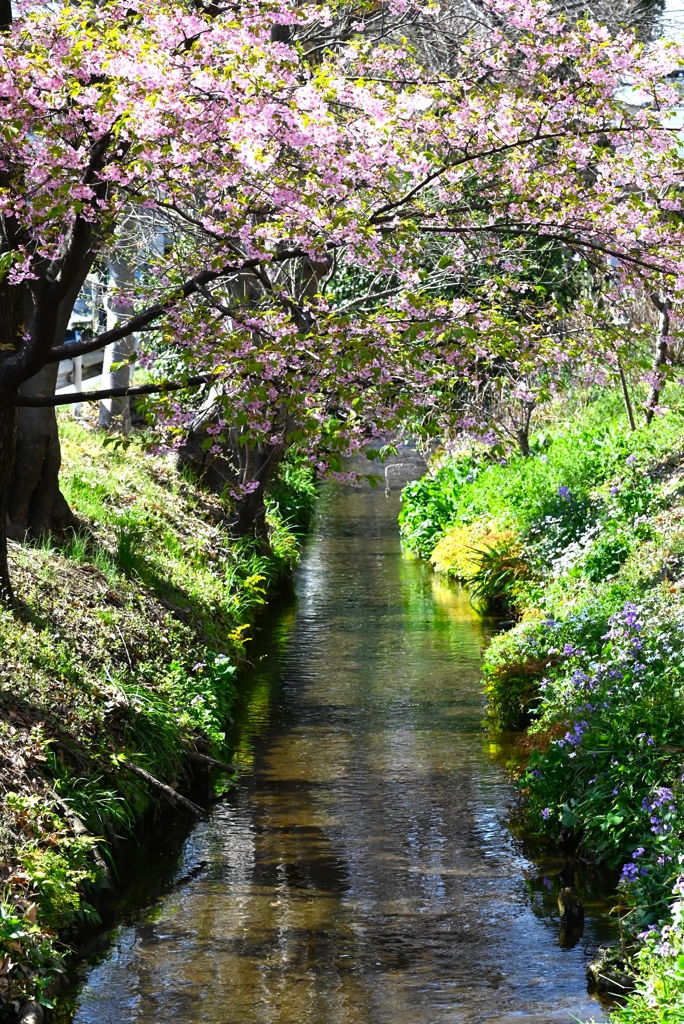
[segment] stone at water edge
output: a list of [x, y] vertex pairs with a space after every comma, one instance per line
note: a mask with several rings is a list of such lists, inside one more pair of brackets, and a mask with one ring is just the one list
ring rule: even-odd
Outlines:
[[44, 1014], [42, 1006], [38, 1002], [30, 1001], [23, 1004], [18, 1013], [18, 1020], [19, 1024], [43, 1024], [44, 1018]]
[[636, 979], [630, 971], [630, 966], [615, 947], [600, 950], [597, 959], [588, 965], [586, 969], [587, 978], [591, 985], [599, 992], [615, 996], [624, 996], [635, 989]]

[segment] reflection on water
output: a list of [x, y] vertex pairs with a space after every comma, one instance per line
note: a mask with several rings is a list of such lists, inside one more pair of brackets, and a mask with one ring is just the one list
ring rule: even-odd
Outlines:
[[251, 680], [238, 725], [237, 748], [244, 770], [241, 788], [192, 831], [176, 864], [180, 884], [131, 923], [119, 926], [105, 959], [88, 969], [78, 1000], [76, 1024], [172, 1023], [179, 1024], [442, 1024], [446, 1022], [570, 1022], [570, 1014], [603, 1019], [601, 1008], [585, 993], [584, 964], [608, 928], [601, 916], [590, 919], [581, 943], [561, 948], [553, 893], [559, 864], [534, 865], [504, 827], [512, 794], [499, 767], [487, 755], [478, 664], [486, 633], [461, 592], [441, 585], [424, 565], [401, 554], [396, 527], [397, 499], [376, 491], [331, 487], [324, 492], [319, 525], [297, 577], [297, 605], [280, 612]]

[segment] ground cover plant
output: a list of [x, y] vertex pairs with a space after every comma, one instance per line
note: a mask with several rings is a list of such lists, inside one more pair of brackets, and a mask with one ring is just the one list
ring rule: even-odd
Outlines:
[[289, 463], [281, 473], [269, 511], [271, 552], [258, 553], [255, 541], [235, 541], [228, 533], [222, 501], [175, 468], [167, 457], [106, 446], [103, 433], [70, 419], [63, 422], [64, 486], [82, 527], [65, 540], [26, 547], [12, 543], [10, 554], [22, 608], [0, 610], [0, 782], [1, 800], [0, 1001], [9, 1008], [30, 996], [50, 1005], [74, 929], [97, 920], [97, 893], [115, 873], [113, 853], [120, 838], [169, 798], [150, 778], [186, 792], [193, 773], [229, 759], [231, 710], [236, 698], [235, 672], [246, 656], [256, 617], [280, 579], [297, 561], [297, 541], [312, 511], [315, 494], [310, 472]]
[[[483, 656], [490, 727], [525, 731], [511, 767], [520, 787], [526, 831], [566, 844], [584, 858], [615, 870], [623, 934], [628, 937], [643, 981], [628, 1006], [614, 1010], [614, 1019], [648, 1022], [684, 1020], [684, 989], [681, 893], [684, 858], [682, 842], [684, 809], [684, 438], [678, 411], [635, 433], [609, 396], [595, 396], [582, 407], [564, 411], [534, 439], [530, 457], [473, 450], [441, 461], [428, 477], [405, 488], [401, 518], [405, 544], [432, 558], [437, 570], [474, 586], [481, 605], [503, 598], [518, 624], [497, 636]], [[501, 573], [488, 592], [483, 585], [501, 537], [526, 571]]]

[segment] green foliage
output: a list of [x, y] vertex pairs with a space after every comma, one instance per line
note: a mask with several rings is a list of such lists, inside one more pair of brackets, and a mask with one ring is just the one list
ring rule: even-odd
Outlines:
[[485, 653], [484, 670], [490, 724], [496, 728], [528, 730], [523, 749], [528, 762], [519, 775], [527, 831], [569, 844], [618, 872], [623, 930], [645, 943], [638, 957], [641, 979], [637, 993], [611, 1015], [617, 1024], [684, 1024], [684, 777], [681, 770], [684, 739], [684, 490], [680, 477], [684, 454], [678, 414], [633, 434], [604, 398], [534, 439], [531, 458], [456, 457], [404, 492], [402, 527], [405, 543], [426, 555], [438, 546], [432, 564], [449, 573], [451, 553], [464, 564], [461, 549], [466, 536], [479, 530], [507, 532], [504, 541], [479, 545], [479, 566], [469, 574], [473, 593], [484, 601], [505, 598], [517, 607], [524, 620], [511, 631], [497, 635]]
[[139, 528], [128, 528], [124, 523], [118, 528], [115, 559], [117, 566], [128, 576], [141, 575], [145, 568], [141, 549], [144, 541], [144, 531]]
[[637, 957], [639, 976], [636, 990], [626, 1001], [625, 1005], [615, 1006], [610, 1019], [618, 1024], [681, 1024], [684, 1020], [684, 909], [681, 881], [674, 888], [675, 897], [671, 909], [671, 923], [661, 929], [651, 929], [643, 936], [644, 944]]
[[476, 461], [468, 455], [449, 460], [434, 472], [407, 484], [402, 493], [402, 507], [399, 518], [402, 537], [407, 546], [425, 557], [429, 556], [448, 527], [459, 523], [459, 499], [465, 485], [475, 479], [478, 467]]
[[50, 938], [35, 921], [33, 912], [36, 908], [30, 906], [22, 913], [13, 902], [3, 898], [0, 902], [0, 954], [3, 972], [0, 978], [0, 998], [5, 1002], [23, 1002], [27, 997], [36, 998], [43, 1006], [51, 1007], [52, 1003], [47, 994], [53, 983], [64, 971], [61, 957]]
[[505, 609], [509, 604], [514, 604], [521, 584], [531, 578], [531, 570], [525, 559], [521, 557], [519, 545], [514, 539], [510, 538], [473, 550], [475, 568], [466, 580], [472, 596], [483, 603], [488, 609]]
[[539, 701], [538, 685], [545, 672], [549, 657], [549, 645], [540, 641], [538, 623], [524, 623], [516, 629], [499, 635], [487, 650], [484, 666], [485, 686], [488, 699], [488, 712], [491, 726], [502, 729], [518, 729], [528, 724]]
[[[484, 521], [514, 532], [542, 569], [549, 569], [562, 559], [580, 558], [603, 531], [607, 521], [617, 518], [624, 524], [623, 537], [614, 540], [606, 557], [611, 565], [619, 567], [631, 549], [633, 530], [640, 540], [638, 518], [652, 512], [659, 485], [643, 469], [682, 451], [681, 431], [677, 417], [655, 423], [650, 431], [630, 432], [622, 416], [615, 413], [609, 400], [603, 399], [590, 404], [579, 417], [534, 437], [529, 459], [515, 453], [504, 458], [475, 453], [450, 458], [421, 480], [411, 483], [403, 490], [400, 520], [403, 540], [410, 548], [427, 557], [449, 527]], [[610, 494], [609, 483], [618, 489]]]
[[296, 451], [290, 450], [287, 459], [282, 465], [278, 475], [271, 485], [266, 501], [269, 516], [283, 524], [296, 536], [300, 537], [306, 534], [313, 518], [317, 500], [317, 492], [314, 473], [310, 463], [296, 460]]
[[548, 746], [532, 753], [524, 781], [528, 820], [534, 831], [552, 833], [561, 826], [573, 830], [585, 849], [614, 867], [624, 863], [622, 883], [634, 906], [633, 926], [654, 923], [666, 916], [671, 886], [684, 850], [677, 825], [684, 809], [679, 751], [684, 733], [684, 630], [681, 603], [657, 589], [636, 605], [629, 603], [609, 621], [598, 652], [566, 642], [540, 684], [541, 699], [533, 732], [556, 736]]
[[23, 831], [35, 837], [26, 842], [21, 851], [22, 868], [29, 881], [31, 892], [37, 900], [42, 924], [50, 928], [62, 928], [78, 919], [99, 920], [92, 907], [83, 899], [83, 883], [94, 884], [101, 880], [91, 856], [97, 840], [90, 836], [77, 836], [69, 833], [60, 817], [46, 808], [43, 800], [37, 794], [10, 793], [5, 796], [5, 806], [20, 824]]

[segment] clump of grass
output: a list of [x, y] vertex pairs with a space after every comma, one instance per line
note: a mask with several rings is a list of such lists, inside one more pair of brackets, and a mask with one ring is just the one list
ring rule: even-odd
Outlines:
[[515, 605], [520, 586], [532, 579], [532, 570], [523, 556], [518, 542], [513, 537], [504, 537], [498, 541], [473, 549], [474, 569], [466, 579], [472, 597], [490, 611], [504, 612]]
[[128, 577], [138, 576], [143, 579], [145, 566], [142, 551], [144, 539], [144, 533], [142, 529], [131, 528], [123, 524], [117, 532], [116, 549], [116, 564]]

